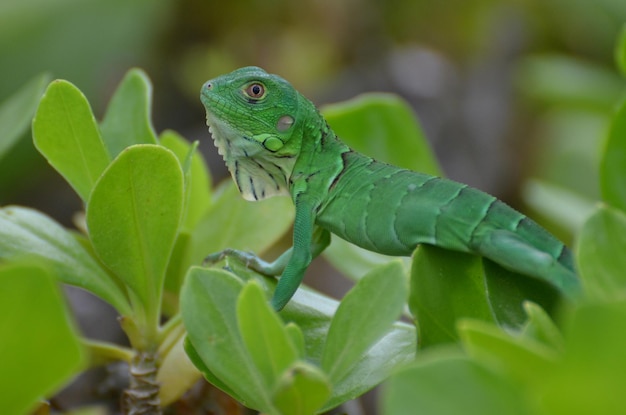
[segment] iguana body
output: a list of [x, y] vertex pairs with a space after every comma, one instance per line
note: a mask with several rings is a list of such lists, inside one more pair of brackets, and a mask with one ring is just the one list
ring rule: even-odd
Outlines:
[[574, 296], [579, 288], [570, 251], [559, 241], [530, 219], [488, 194], [454, 181], [406, 170], [373, 160], [352, 150], [338, 139], [313, 104], [300, 94], [285, 80], [255, 67], [246, 67], [207, 82], [201, 91], [201, 99], [207, 111], [207, 122], [216, 144], [244, 198], [258, 200], [281, 194], [290, 195], [296, 208], [292, 248], [270, 265], [251, 254], [228, 249], [208, 257], [211, 262], [230, 254], [242, 258], [253, 268], [268, 275], [281, 275], [271, 304], [280, 310], [296, 291], [311, 260], [328, 246], [331, 232], [352, 243], [381, 254], [409, 256], [420, 242], [452, 250], [482, 255], [508, 269], [548, 281], [568, 295]]

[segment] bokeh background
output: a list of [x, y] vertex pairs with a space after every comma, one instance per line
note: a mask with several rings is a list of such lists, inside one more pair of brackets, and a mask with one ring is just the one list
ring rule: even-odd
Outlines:
[[[43, 72], [71, 81], [83, 91], [100, 118], [115, 87], [129, 67], [142, 67], [153, 81], [153, 121], [158, 133], [167, 128], [177, 130], [190, 140], [199, 140], [216, 180], [226, 178], [226, 170], [213, 148], [198, 97], [200, 86], [208, 79], [244, 65], [256, 65], [283, 76], [317, 104], [340, 101], [371, 90], [398, 93], [411, 103], [447, 175], [496, 195], [538, 219], [569, 242], [598, 194], [597, 167], [610, 113], [625, 91], [625, 84], [614, 64], [615, 41], [626, 19], [625, 0], [269, 0], [1, 0], [0, 5], [0, 103], [29, 80]], [[0, 160], [0, 205], [20, 204], [35, 207], [71, 227], [72, 215], [82, 207], [69, 187], [33, 149], [29, 133]]]

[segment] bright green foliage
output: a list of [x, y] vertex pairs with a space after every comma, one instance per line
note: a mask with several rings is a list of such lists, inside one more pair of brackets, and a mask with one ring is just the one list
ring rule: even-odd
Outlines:
[[423, 348], [438, 344], [458, 341], [456, 325], [459, 318], [470, 317], [498, 324], [504, 327], [521, 327], [527, 318], [521, 304], [527, 299], [532, 299], [551, 309], [557, 298], [556, 293], [547, 285], [537, 280], [508, 271], [488, 260], [467, 254], [452, 252], [429, 246], [420, 246], [414, 255], [411, 271], [411, 295], [409, 301], [409, 306], [418, 323], [420, 344]]
[[600, 165], [602, 194], [606, 204], [597, 205], [583, 225], [576, 244], [577, 267], [585, 288], [585, 298], [580, 303], [560, 308], [556, 314], [559, 318], [556, 325], [544, 310], [536, 304], [525, 303], [523, 308], [527, 318], [526, 323], [517, 329], [504, 331], [488, 319], [470, 320], [438, 319], [451, 337], [460, 341], [463, 351], [431, 348], [412, 366], [392, 377], [385, 387], [382, 406], [384, 414], [394, 415], [412, 412], [417, 407], [432, 415], [458, 413], [510, 413], [531, 415], [560, 414], [620, 414], [626, 412], [626, 400], [620, 388], [626, 381], [626, 361], [623, 346], [626, 342], [626, 305], [624, 301], [626, 288], [624, 255], [626, 223], [623, 183], [626, 179], [626, 173], [623, 169], [626, 131], [623, 127], [625, 116], [623, 102], [610, 121], [609, 137]]
[[51, 83], [42, 98], [33, 123], [33, 139], [37, 148], [53, 167], [63, 176], [79, 195], [82, 200], [86, 202], [95, 183], [108, 164], [110, 160], [99, 132], [97, 124], [87, 100], [83, 94], [71, 83], [61, 80], [56, 80]]
[[123, 315], [130, 314], [130, 308], [125, 291], [117, 279], [108, 274], [99, 264], [97, 259], [81, 243], [79, 238], [42, 213], [28, 208], [13, 206], [8, 206], [0, 209], [0, 258], [7, 260], [18, 260], [27, 256], [30, 260], [37, 259], [50, 266], [57, 278], [62, 282], [80, 287], [93, 293], [113, 305]]
[[[357, 362], [358, 358], [376, 341], [382, 337], [392, 324], [401, 314], [407, 295], [407, 283], [402, 264], [398, 260], [375, 268], [361, 279], [357, 285], [346, 295], [336, 311], [328, 331], [328, 336], [322, 357], [321, 366], [328, 375], [331, 382], [338, 383]], [[378, 307], [371, 307], [371, 304], [378, 304]], [[367, 298], [367, 302], [362, 301]]]
[[160, 316], [161, 297], [165, 273], [180, 221], [183, 202], [183, 176], [180, 165], [173, 153], [163, 147], [155, 145], [135, 145], [124, 150], [109, 166], [101, 176], [93, 190], [87, 206], [86, 217], [90, 238], [96, 252], [107, 267], [128, 286], [140, 303], [133, 306], [141, 308], [135, 312], [146, 314], [147, 329], [155, 333]]
[[0, 267], [0, 330], [2, 331], [0, 345], [0, 407], [5, 414], [18, 414], [29, 413], [40, 398], [52, 394], [80, 370], [84, 362], [84, 354], [75, 329], [66, 309], [63, 297], [52, 277], [41, 268], [28, 265], [17, 264]]
[[[160, 366], [157, 375], [162, 403], [167, 404], [176, 400], [198, 379], [199, 373], [190, 363], [183, 350], [184, 329], [178, 311], [178, 291], [191, 264], [199, 264], [207, 253], [225, 237], [226, 243], [261, 251], [270, 247], [288, 229], [293, 213], [288, 201], [274, 200], [253, 208], [239, 197], [230, 183], [214, 196], [210, 188], [211, 180], [206, 164], [197, 151], [197, 143], [190, 144], [172, 131], [164, 131], [158, 144], [150, 120], [150, 83], [142, 72], [133, 69], [124, 79], [107, 110], [104, 123], [99, 126], [86, 99], [78, 89], [68, 82], [59, 80], [51, 83], [40, 102], [33, 128], [35, 142], [38, 149], [77, 192], [84, 202], [86, 210], [85, 223], [78, 222], [84, 234], [69, 231], [38, 211], [20, 207], [5, 207], [0, 210], [0, 258], [5, 261], [18, 261], [22, 258], [42, 264], [56, 280], [83, 288], [100, 297], [116, 308], [133, 350], [110, 344], [91, 344], [91, 363], [95, 365], [120, 359], [131, 360], [134, 351], [158, 353]], [[288, 331], [290, 338], [299, 339], [298, 350], [303, 350], [302, 338], [292, 326]], [[162, 308], [171, 317], [165, 325], [160, 325]], [[231, 218], [239, 220], [246, 228], [237, 229]], [[38, 394], [50, 393], [53, 389], [48, 389]], [[12, 394], [9, 386], [3, 393]]]
[[[361, 394], [383, 380], [395, 366], [412, 359], [415, 348], [415, 333], [410, 326], [393, 322], [401, 312], [406, 289], [406, 282], [402, 266], [396, 262], [375, 269], [361, 280], [346, 296], [346, 300], [335, 313], [336, 306], [319, 295], [305, 291], [299, 292], [281, 314], [284, 320], [293, 322], [285, 324], [267, 303], [267, 295], [259, 288], [267, 283], [231, 260], [230, 265], [242, 279], [252, 279], [246, 283], [225, 271], [192, 268], [182, 289], [182, 315], [188, 331], [188, 342], [186, 347], [191, 359], [210, 381], [248, 406], [270, 414], [310, 414], [323, 412]], [[390, 294], [398, 301], [389, 302], [382, 308], [372, 308], [370, 301], [385, 293]]]
[[49, 75], [43, 74], [36, 77], [26, 84], [0, 105], [0, 161], [4, 155], [26, 131], [31, 121], [31, 118], [37, 107], [40, 98], [48, 81]]
[[253, 279], [250, 283], [246, 284], [239, 296], [237, 303], [237, 315], [238, 325], [244, 345], [248, 350], [253, 363], [265, 378], [265, 384], [269, 386], [275, 385], [278, 379], [297, 359], [303, 357], [298, 355], [298, 350], [292, 342], [288, 333], [277, 314], [272, 312], [261, 286]]
[[109, 104], [105, 115], [100, 125], [100, 129], [110, 157], [115, 158], [124, 149], [135, 144], [156, 144], [156, 137], [150, 119], [150, 110], [152, 94], [152, 87], [145, 73], [138, 69], [132, 69], [126, 75], [117, 89]]

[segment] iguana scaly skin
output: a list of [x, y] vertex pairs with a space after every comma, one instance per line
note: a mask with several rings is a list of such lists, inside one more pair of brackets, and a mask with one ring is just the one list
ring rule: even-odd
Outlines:
[[277, 195], [290, 195], [295, 205], [293, 246], [273, 263], [266, 263], [252, 254], [228, 249], [207, 257], [210, 263], [230, 254], [247, 262], [251, 268], [268, 275], [281, 275], [272, 302], [276, 310], [282, 309], [296, 291], [310, 262], [329, 244], [331, 232], [348, 241], [369, 250], [388, 255], [409, 256], [419, 243], [429, 244], [452, 250], [482, 255], [507, 269], [547, 281], [569, 296], [576, 296], [579, 286], [571, 253], [563, 244], [530, 219], [492, 196], [461, 183], [388, 165], [353, 151], [338, 139], [313, 104], [298, 92], [285, 80], [256, 67], [245, 67], [209, 81], [202, 86], [201, 100], [207, 110], [207, 122], [215, 143], [243, 197], [248, 200], [259, 200]]

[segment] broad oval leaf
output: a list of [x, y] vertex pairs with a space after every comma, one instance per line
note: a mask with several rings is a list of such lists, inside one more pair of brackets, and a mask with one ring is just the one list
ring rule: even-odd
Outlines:
[[80, 287], [98, 296], [112, 305], [121, 315], [129, 315], [131, 311], [124, 289], [114, 279], [81, 244], [76, 237], [46, 215], [32, 209], [14, 206], [8, 206], [0, 209], [0, 258], [7, 260], [14, 260], [25, 257], [42, 259], [46, 264], [50, 264], [56, 277], [62, 282]]
[[50, 396], [73, 376], [78, 373], [84, 363], [84, 354], [76, 330], [69, 317], [62, 294], [51, 277], [40, 268], [27, 265], [16, 264], [0, 268], [0, 327], [1, 332], [0, 352], [0, 406], [5, 414], [16, 414], [29, 413], [41, 398]]
[[109, 104], [100, 127], [103, 139], [111, 158], [115, 158], [124, 149], [135, 144], [156, 144], [156, 137], [150, 120], [152, 88], [150, 81], [146, 74], [141, 69], [131, 69], [127, 73], [115, 92]]
[[494, 317], [488, 303], [488, 294], [481, 259], [473, 255], [454, 252], [431, 246], [422, 245], [415, 251], [411, 273], [411, 289], [409, 301], [410, 310], [418, 322], [419, 332], [419, 345], [424, 348], [437, 344], [454, 342], [458, 340], [458, 335], [456, 331], [456, 322], [459, 317], [472, 317], [494, 322]]
[[394, 261], [375, 268], [358, 282], [342, 300], [332, 320], [322, 358], [321, 366], [328, 375], [331, 383], [335, 384], [344, 377], [351, 367], [355, 365], [366, 351], [390, 329], [392, 324], [401, 314], [405, 304], [408, 290], [404, 269], [400, 261]]
[[109, 163], [109, 157], [100, 136], [99, 130], [89, 104], [81, 91], [69, 82], [57, 79], [50, 84], [41, 100], [33, 122], [33, 140], [37, 149], [66, 180], [83, 200], [87, 202], [92, 189], [102, 172]]
[[626, 257], [623, 250], [626, 245], [626, 215], [621, 211], [605, 206], [600, 206], [584, 225], [580, 233], [576, 248], [579, 272], [587, 295], [591, 298], [605, 300], [623, 300], [626, 296]]
[[150, 319], [158, 319], [158, 315], [165, 272], [178, 230], [183, 204], [183, 177], [179, 163], [173, 153], [163, 147], [152, 145], [136, 145], [126, 149], [112, 162], [95, 186], [86, 209], [86, 220], [91, 241], [98, 256], [141, 300]]
[[268, 388], [273, 388], [281, 375], [298, 359], [297, 351], [277, 313], [271, 309], [263, 290], [258, 282], [251, 280], [245, 285], [237, 301], [237, 318], [241, 337], [256, 368], [263, 376]]
[[222, 270], [191, 267], [181, 290], [181, 311], [184, 324], [187, 329], [190, 346], [186, 346], [190, 358], [209, 380], [247, 406], [256, 409], [273, 410], [270, 393], [265, 382], [263, 375], [255, 366], [239, 333], [236, 308], [237, 300], [244, 285], [233, 275]]

